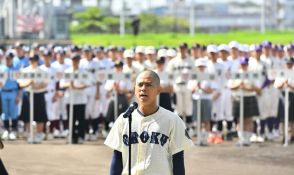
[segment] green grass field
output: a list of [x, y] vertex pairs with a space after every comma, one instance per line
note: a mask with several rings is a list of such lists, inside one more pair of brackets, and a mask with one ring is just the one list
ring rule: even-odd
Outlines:
[[114, 34], [72, 34], [71, 39], [75, 44], [83, 44], [106, 45], [120, 45], [128, 47], [139, 45], [151, 45], [158, 46], [162, 45], [173, 46], [177, 46], [181, 42], [186, 42], [189, 44], [196, 43], [205, 44], [209, 44], [213, 43], [218, 44], [223, 43], [227, 43], [232, 40], [236, 40], [240, 42], [249, 44], [263, 42], [261, 41], [268, 40], [274, 43], [286, 44], [290, 42], [294, 41], [294, 31], [288, 31], [286, 32], [268, 32], [264, 34], [257, 32], [234, 32], [224, 33], [210, 34], [196, 33], [194, 37], [192, 37], [188, 34], [173, 34], [169, 33], [161, 34], [140, 34], [139, 36], [135, 37], [129, 34], [122, 37], [118, 35]]

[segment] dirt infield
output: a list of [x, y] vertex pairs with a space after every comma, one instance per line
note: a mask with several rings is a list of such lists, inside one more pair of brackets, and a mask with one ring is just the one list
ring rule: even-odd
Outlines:
[[[5, 142], [5, 149], [0, 151], [0, 155], [6, 167], [11, 175], [107, 175], [109, 172], [109, 165], [111, 158], [112, 150], [103, 145], [103, 139], [96, 142], [88, 142], [82, 145], [67, 145], [64, 140], [54, 140], [52, 141], [47, 141], [42, 144], [35, 145], [33, 144], [28, 144], [24, 141]], [[214, 145], [207, 147], [196, 147], [185, 153], [186, 175], [263, 175], [294, 175], [294, 146], [284, 147], [278, 143], [271, 143], [257, 144], [247, 148], [239, 148], [235, 146], [233, 142], [227, 142], [221, 145]]]

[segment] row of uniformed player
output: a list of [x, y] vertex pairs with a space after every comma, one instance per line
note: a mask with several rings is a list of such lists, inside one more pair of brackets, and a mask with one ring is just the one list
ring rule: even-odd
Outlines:
[[[56, 71], [63, 72], [71, 66], [70, 55], [73, 52], [82, 56], [79, 66], [83, 69], [90, 71], [94, 69], [111, 69], [115, 66], [115, 71], [132, 73], [135, 76], [139, 72], [145, 69], [156, 69], [162, 80], [162, 87], [164, 94], [161, 94], [161, 105], [173, 111], [171, 104], [171, 95], [174, 91], [176, 99], [175, 112], [181, 116], [186, 122], [192, 134], [193, 122], [196, 118], [197, 110], [197, 100], [201, 99], [201, 115], [203, 123], [203, 132], [201, 135], [201, 144], [206, 145], [208, 141], [212, 143], [221, 143], [221, 135], [211, 132], [210, 120], [217, 121], [217, 130], [222, 131], [222, 121], [226, 119], [229, 132], [231, 130], [234, 117], [238, 117], [238, 93], [232, 93], [231, 89], [243, 88], [246, 90], [245, 97], [245, 124], [244, 143], [248, 146], [251, 129], [251, 117], [262, 115], [262, 119], [277, 116], [277, 112], [276, 102], [266, 104], [270, 101], [266, 99], [269, 93], [260, 93], [263, 91], [276, 92], [269, 80], [260, 87], [260, 83], [255, 84], [257, 88], [246, 89], [245, 83], [231, 82], [225, 87], [219, 87], [219, 83], [205, 81], [201, 82], [191, 81], [187, 82], [178, 78], [175, 83], [167, 81], [167, 73], [188, 72], [196, 67], [201, 71], [206, 71], [212, 73], [220, 69], [233, 72], [239, 71], [240, 65], [244, 65], [249, 64], [249, 70], [257, 70], [269, 68], [280, 68], [284, 66], [284, 56], [288, 57], [292, 57], [293, 53], [293, 47], [289, 46], [283, 47], [272, 47], [270, 42], [264, 42], [262, 47], [257, 45], [247, 46], [234, 41], [226, 45], [220, 45], [218, 48], [212, 44], [207, 47], [207, 55], [199, 45], [194, 45], [188, 55], [188, 44], [181, 44], [178, 49], [178, 53], [173, 49], [161, 49], [156, 53], [154, 46], [146, 47], [140, 46], [136, 47], [135, 51], [127, 49], [123, 53], [115, 47], [109, 47], [106, 56], [103, 47], [91, 48], [86, 46], [82, 49], [73, 46], [71, 50], [58, 47], [53, 48], [49, 50], [39, 47], [34, 48], [35, 53], [39, 53], [42, 59], [38, 60], [39, 64], [45, 63], [45, 71]], [[81, 97], [74, 101], [76, 105], [88, 103], [85, 106], [86, 110], [85, 121], [79, 121], [79, 123], [85, 122], [86, 132], [90, 131], [88, 126], [92, 126], [91, 138], [95, 141], [99, 117], [105, 116], [109, 124], [114, 120], [114, 100], [105, 100], [110, 97], [113, 91], [117, 91], [119, 113], [125, 110], [128, 104], [132, 99], [132, 86], [130, 82], [115, 82], [111, 81], [103, 82], [96, 82], [93, 78], [93, 82], [87, 82], [84, 88], [78, 87], [78, 89], [85, 89], [88, 98]], [[47, 113], [52, 131], [59, 131], [59, 119], [65, 120], [64, 125], [65, 132], [68, 127], [66, 111], [64, 107], [68, 102], [69, 96], [68, 91], [64, 91], [66, 87], [75, 86], [62, 83], [52, 82], [51, 87], [48, 82], [48, 88], [44, 90], [46, 98]], [[17, 56], [13, 58], [13, 62], [16, 69], [21, 69], [29, 64], [25, 57], [23, 49], [19, 44], [15, 48]], [[28, 118], [28, 106], [24, 108], [27, 103], [24, 97], [21, 114], [26, 113], [23, 118]], [[36, 134], [37, 138], [43, 138], [43, 119], [37, 130], [40, 134]], [[76, 138], [76, 142], [82, 142], [84, 129], [82, 129], [80, 139]], [[250, 56], [249, 51], [253, 54], [249, 61], [243, 59]], [[264, 122], [261, 128], [261, 136], [264, 132]], [[8, 132], [4, 132], [4, 138], [9, 136]], [[256, 93], [261, 94], [257, 96], [259, 100], [255, 100]], [[46, 67], [45, 60], [50, 60]], [[234, 103], [230, 102], [233, 95]], [[271, 126], [269, 126], [270, 134], [271, 134]], [[274, 110], [270, 113], [268, 109]], [[254, 134], [251, 140], [254, 141]], [[273, 107], [268, 108], [269, 104]], [[48, 111], [57, 111], [52, 113]]]

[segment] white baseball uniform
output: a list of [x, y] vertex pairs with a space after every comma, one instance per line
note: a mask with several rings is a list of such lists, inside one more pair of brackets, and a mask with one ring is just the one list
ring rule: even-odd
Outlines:
[[[99, 95], [99, 100], [97, 101], [96, 102], [95, 106], [96, 112], [94, 113], [99, 114], [103, 114], [101, 115], [106, 116], [108, 105], [107, 96], [106, 98], [107, 92], [105, 88], [105, 85], [106, 81], [101, 81], [98, 78], [98, 81], [100, 81]], [[101, 59], [95, 58], [93, 59], [98, 62], [99, 66], [99, 70], [102, 71], [108, 71], [112, 70], [113, 66], [114, 63], [109, 59], [103, 58], [105, 59]]]
[[[46, 106], [46, 110], [49, 122], [50, 121], [56, 120], [60, 119], [57, 117], [59, 117], [56, 113], [56, 102], [53, 103], [52, 100], [56, 92], [56, 81], [55, 79], [51, 79], [48, 81], [47, 92], [45, 95]], [[51, 75], [55, 75], [56, 71], [52, 66], [48, 67], [43, 64], [43, 65], [40, 66], [40, 68]]]
[[99, 114], [100, 113], [96, 113], [97, 110], [95, 109], [97, 108], [96, 103], [97, 81], [94, 72], [98, 70], [99, 68], [99, 62], [95, 60], [88, 60], [84, 58], [85, 59], [81, 59], [80, 64], [80, 68], [84, 70], [89, 72], [91, 76], [90, 81], [90, 86], [86, 88], [87, 103], [86, 104], [86, 113], [85, 118], [88, 119], [94, 119], [98, 118]]
[[[185, 80], [181, 77], [177, 77], [175, 82], [174, 89], [176, 94], [177, 102], [175, 110], [176, 108], [176, 113], [181, 116], [192, 116], [193, 109], [192, 98], [192, 94], [191, 90], [188, 89], [188, 81], [190, 80]], [[171, 74], [177, 75], [182, 74], [190, 74], [194, 68], [194, 62], [192, 59], [188, 58], [183, 58], [185, 59], [180, 58], [180, 54], [178, 56], [171, 60], [168, 64], [166, 68], [167, 72]]]
[[[224, 80], [223, 84], [225, 85], [221, 90], [221, 104], [220, 109], [222, 116], [223, 120], [232, 121], [233, 121], [234, 117], [233, 118], [232, 107], [232, 93], [230, 88], [228, 88], [227, 83], [228, 83], [228, 79], [224, 79], [223, 82]], [[224, 68], [226, 74], [227, 72], [228, 74], [230, 66], [229, 65], [228, 61], [224, 61], [220, 59], [218, 59], [218, 62], [222, 64]]]
[[[56, 112], [58, 118], [61, 114], [63, 120], [67, 120], [66, 105], [64, 99], [64, 97], [59, 97], [56, 103], [57, 103]], [[67, 69], [71, 66], [70, 65], [69, 63], [60, 64], [57, 60], [50, 65], [56, 70], [56, 73], [62, 73]]]
[[[221, 98], [222, 92], [222, 86], [221, 88], [222, 79], [218, 79], [214, 81], [209, 82], [211, 83], [213, 88], [216, 91], [213, 93], [220, 93], [220, 95], [217, 99], [213, 100], [212, 101], [212, 120], [215, 121], [219, 121], [223, 120], [222, 107], [221, 109], [222, 102]], [[225, 72], [225, 68], [224, 65], [218, 62], [214, 63], [213, 63], [210, 59], [207, 64], [207, 72], [211, 74], [218, 74], [218, 72]]]
[[[153, 114], [143, 117], [136, 109], [132, 114], [133, 119], [132, 124], [131, 145], [132, 143], [132, 159], [131, 164], [132, 174], [140, 175], [145, 174], [172, 175], [173, 170], [172, 163], [172, 155], [185, 150], [193, 146], [193, 143], [185, 130], [185, 125], [179, 116], [159, 106], [159, 109]], [[109, 134], [104, 143], [111, 148], [122, 153], [123, 169], [122, 175], [128, 175], [128, 136], [128, 119], [120, 115], [114, 124]]]

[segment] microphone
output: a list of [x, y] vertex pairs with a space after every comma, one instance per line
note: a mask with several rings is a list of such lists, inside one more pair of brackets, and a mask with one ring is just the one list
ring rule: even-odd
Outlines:
[[128, 108], [123, 115], [124, 118], [129, 118], [131, 114], [138, 106], [139, 105], [135, 102], [133, 102]]

